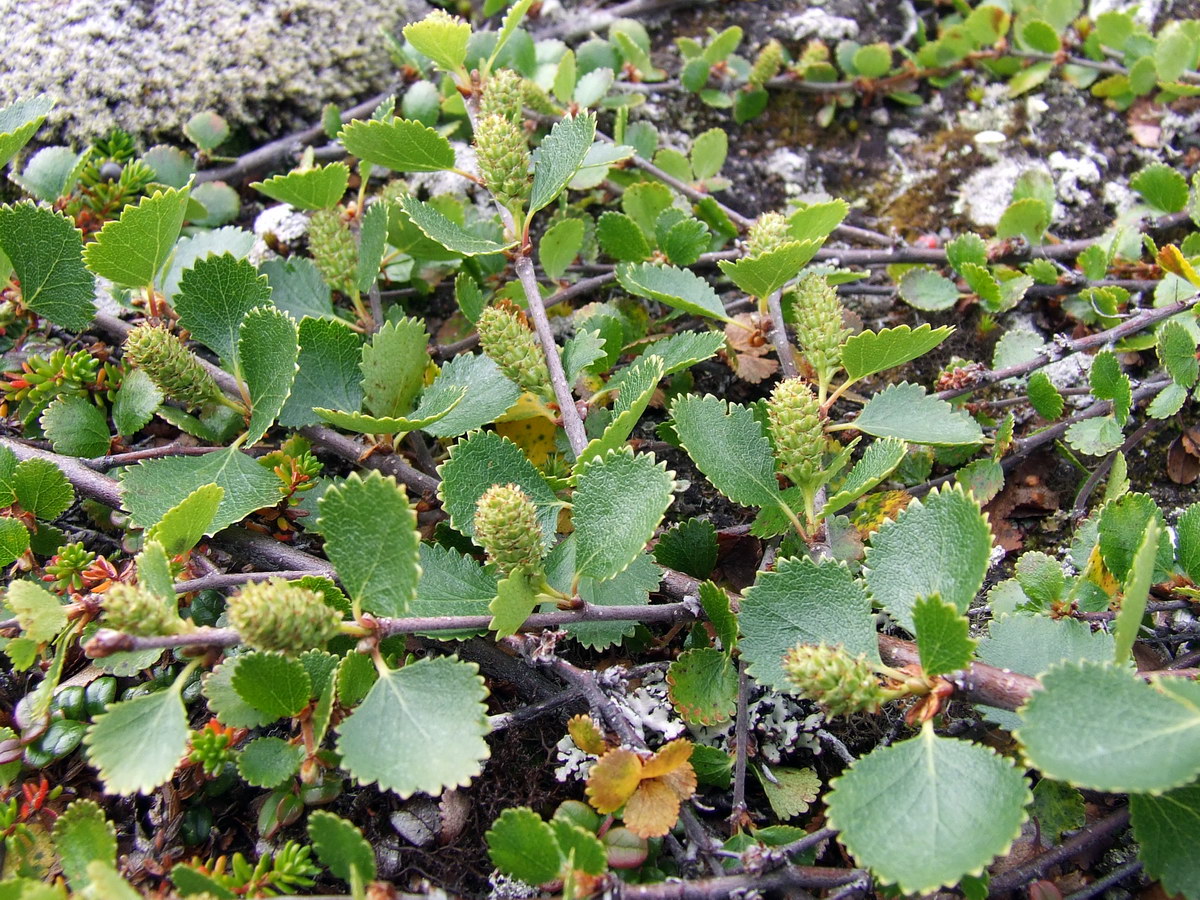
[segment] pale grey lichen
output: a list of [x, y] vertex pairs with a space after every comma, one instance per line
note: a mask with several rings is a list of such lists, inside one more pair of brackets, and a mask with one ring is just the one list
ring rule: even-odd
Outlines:
[[405, 4], [364, 0], [263, 0], [255, 3], [221, 0], [0, 0], [8, 65], [0, 68], [0, 106], [46, 91], [59, 101], [38, 139], [44, 142], [59, 136], [79, 143], [121, 127], [146, 140], [177, 135], [186, 121], [197, 112], [213, 109], [255, 139], [315, 121], [325, 103], [363, 98], [386, 85], [390, 69], [381, 29], [393, 30], [401, 23]]

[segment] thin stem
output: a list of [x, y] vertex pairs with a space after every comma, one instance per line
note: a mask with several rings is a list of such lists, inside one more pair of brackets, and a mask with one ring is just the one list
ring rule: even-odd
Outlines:
[[738, 686], [735, 731], [736, 754], [735, 758], [732, 809], [729, 819], [735, 834], [741, 832], [744, 819], [748, 816], [748, 809], [745, 798], [749, 726], [748, 713], [749, 676], [746, 670], [746, 663], [744, 659], [739, 659], [738, 668]]
[[1016, 890], [1031, 881], [1044, 875], [1056, 865], [1070, 859], [1087, 849], [1106, 844], [1123, 831], [1130, 821], [1129, 807], [1124, 807], [1087, 827], [1058, 846], [1039, 855], [1023, 865], [999, 874], [991, 881], [990, 888], [994, 895]]
[[779, 360], [782, 374], [785, 379], [797, 378], [799, 373], [785, 323], [781, 302], [782, 290], [775, 290], [767, 299], [768, 311], [772, 325], [771, 338]]
[[588, 443], [583, 423], [567, 381], [556, 343], [553, 336], [539, 290], [532, 262], [527, 255], [521, 254], [515, 261], [516, 272], [525, 292], [529, 312], [547, 361], [551, 382], [571, 449], [578, 458]]

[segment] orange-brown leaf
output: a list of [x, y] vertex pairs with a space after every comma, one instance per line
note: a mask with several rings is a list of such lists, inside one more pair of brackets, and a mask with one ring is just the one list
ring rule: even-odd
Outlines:
[[605, 752], [606, 746], [603, 736], [592, 718], [588, 715], [581, 714], [573, 717], [567, 723], [568, 732], [578, 748], [586, 753], [599, 756]]
[[697, 777], [693, 768], [689, 762], [656, 780], [663, 781], [682, 801], [694, 795], [697, 788]]
[[656, 778], [677, 770], [686, 765], [692, 754], [693, 745], [685, 739], [678, 739], [665, 745], [649, 759], [645, 761], [642, 775], [643, 779]]
[[618, 747], [605, 753], [591, 769], [586, 788], [586, 793], [591, 804], [599, 813], [606, 814], [614, 812], [628, 801], [641, 782], [643, 765], [641, 759], [632, 751]]
[[632, 832], [642, 838], [660, 837], [666, 835], [678, 820], [681, 800], [675, 791], [660, 778], [642, 781], [635, 793], [627, 802], [623, 817], [626, 827]]

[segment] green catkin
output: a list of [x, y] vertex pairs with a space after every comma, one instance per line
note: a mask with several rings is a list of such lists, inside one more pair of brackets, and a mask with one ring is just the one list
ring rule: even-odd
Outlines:
[[840, 716], [863, 712], [877, 712], [882, 704], [892, 697], [879, 683], [874, 671], [864, 653], [853, 657], [841, 645], [829, 646], [823, 643], [818, 645], [799, 644], [786, 653], [783, 660], [784, 673], [799, 694], [820, 704], [830, 716]]
[[291, 584], [281, 578], [272, 578], [265, 582], [249, 583], [229, 599], [227, 609], [230, 624], [238, 631], [244, 643], [258, 650], [281, 652], [292, 657], [310, 649], [319, 648], [340, 632], [341, 616], [314, 591]]
[[479, 118], [495, 115], [513, 122], [520, 122], [523, 118], [523, 108], [525, 92], [525, 79], [511, 69], [500, 69], [492, 74], [485, 85], [480, 98]]
[[843, 324], [843, 308], [835, 290], [823, 275], [810, 274], [802, 278], [791, 297], [791, 307], [794, 317], [796, 338], [808, 361], [816, 371], [821, 385], [828, 385], [841, 365], [841, 346], [851, 333]]
[[483, 310], [476, 324], [482, 349], [500, 368], [505, 375], [525, 390], [548, 399], [552, 397], [549, 372], [544, 356], [535, 336], [524, 323], [517, 312], [507, 307], [493, 306]]
[[780, 213], [763, 213], [749, 228], [746, 241], [746, 257], [753, 257], [776, 249], [791, 239], [787, 218]]
[[222, 400], [223, 396], [213, 377], [184, 345], [176, 335], [159, 326], [141, 325], [131, 329], [126, 338], [124, 352], [126, 361], [145, 372], [153, 383], [166, 395], [194, 409]]
[[498, 115], [486, 115], [479, 119], [476, 127], [475, 140], [478, 167], [485, 184], [499, 202], [507, 207], [522, 205], [529, 195], [531, 183], [530, 172], [531, 156], [524, 130], [519, 123]]
[[353, 293], [357, 273], [358, 249], [354, 236], [342, 221], [339, 211], [334, 208], [314, 212], [309, 219], [308, 230], [308, 244], [313, 260], [325, 281], [332, 288], [346, 294]]
[[783, 64], [783, 46], [778, 40], [773, 39], [761, 48], [752, 66], [747, 82], [757, 88], [763, 87], [767, 82], [778, 74]]
[[474, 519], [475, 541], [485, 549], [490, 562], [495, 563], [506, 575], [519, 568], [530, 569], [538, 567], [544, 555], [544, 546], [536, 508], [531, 498], [517, 484], [492, 485], [478, 500]]
[[188, 623], [181, 619], [173, 603], [169, 603], [141, 586], [118, 583], [103, 595], [104, 623], [106, 627], [135, 636], [155, 636], [176, 634], [188, 629]]
[[810, 387], [800, 379], [788, 379], [777, 384], [767, 404], [769, 429], [774, 442], [778, 469], [795, 484], [802, 487], [810, 486], [820, 474], [826, 441], [819, 411], [819, 402]]

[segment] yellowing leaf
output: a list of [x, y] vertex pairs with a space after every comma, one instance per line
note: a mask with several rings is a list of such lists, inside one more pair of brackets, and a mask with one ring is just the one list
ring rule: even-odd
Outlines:
[[587, 784], [586, 793], [592, 806], [600, 813], [607, 814], [614, 812], [626, 803], [638, 787], [642, 777], [643, 762], [633, 751], [622, 748], [618, 748], [605, 753], [591, 770]]
[[1159, 250], [1156, 259], [1159, 266], [1165, 270], [1189, 281], [1193, 286], [1200, 287], [1200, 276], [1189, 262], [1175, 245], [1169, 244]]
[[578, 715], [571, 718], [567, 724], [568, 732], [576, 745], [585, 752], [599, 756], [605, 752], [606, 746], [603, 736], [592, 718], [588, 715]]
[[537, 466], [543, 465], [556, 450], [555, 437], [558, 429], [555, 422], [539, 414], [525, 418], [497, 423], [495, 429], [498, 434], [509, 439], [523, 450], [530, 462]]
[[644, 763], [642, 775], [643, 779], [657, 778], [672, 773], [688, 764], [692, 751], [692, 744], [686, 740], [680, 739], [668, 743]]
[[641, 783], [626, 805], [624, 816], [625, 825], [633, 833], [643, 838], [660, 837], [666, 835], [678, 819], [681, 800], [677, 793], [661, 779], [652, 779]]

